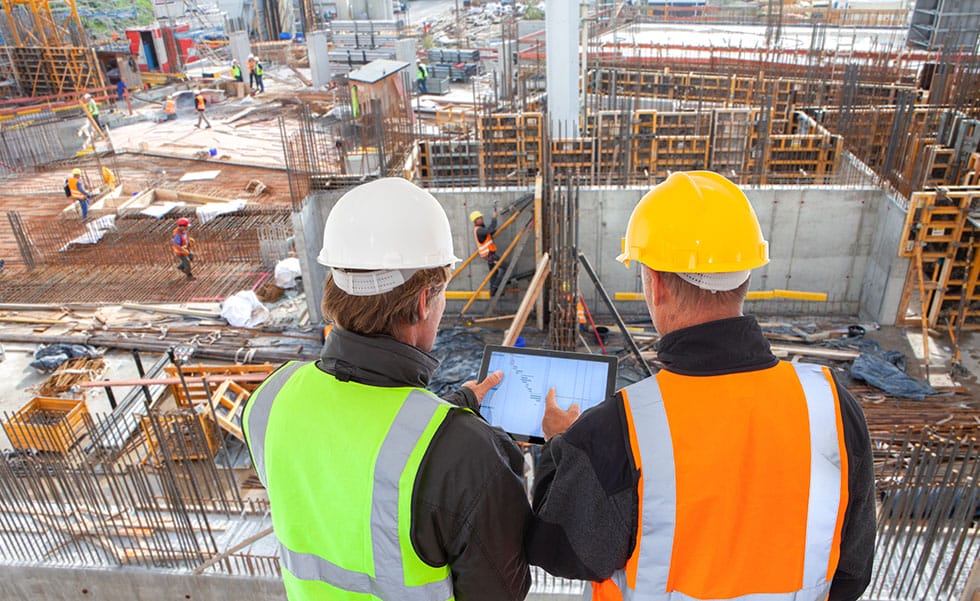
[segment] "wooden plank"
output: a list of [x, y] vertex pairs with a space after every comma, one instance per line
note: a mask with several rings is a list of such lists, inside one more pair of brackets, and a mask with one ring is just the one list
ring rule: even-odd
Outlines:
[[[535, 264], [537, 265], [544, 253], [543, 246], [543, 217], [542, 213], [543, 197], [543, 178], [541, 174], [538, 174], [535, 179], [535, 184], [533, 204], [533, 210], [535, 234]], [[538, 330], [544, 330], [544, 300], [543, 295], [539, 295], [535, 302], [536, 323]]]
[[548, 253], [543, 253], [541, 260], [537, 264], [536, 270], [528, 289], [518, 309], [513, 322], [506, 332], [502, 344], [506, 346], [513, 346], [523, 328], [532, 307], [532, 304], [541, 293], [545, 282], [550, 272], [550, 259]]

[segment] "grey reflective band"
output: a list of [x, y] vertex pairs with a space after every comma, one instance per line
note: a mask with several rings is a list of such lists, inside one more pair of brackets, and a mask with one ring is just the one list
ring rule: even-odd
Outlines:
[[289, 362], [270, 376], [249, 398], [248, 428], [247, 433], [257, 474], [261, 482], [266, 485], [265, 463], [264, 458], [265, 448], [264, 444], [271, 410], [276, 397], [290, 377], [300, 368], [308, 364], [300, 362]]
[[[661, 391], [655, 377], [649, 377], [626, 388], [624, 393], [629, 403], [634, 423], [642, 426], [636, 429], [637, 442], [640, 448], [644, 494], [636, 589], [625, 586], [625, 571], [619, 570], [612, 576], [626, 601], [704, 601], [677, 591], [665, 592], [672, 554], [676, 505], [676, 484], [672, 441]], [[784, 593], [759, 593], [729, 598], [725, 601], [824, 601], [829, 595], [831, 581], [828, 577], [829, 558], [840, 507], [841, 465], [837, 412], [832, 380], [819, 365], [793, 364], [807, 403], [811, 451], [810, 479], [803, 578], [800, 590]]]
[[[441, 580], [417, 586], [405, 586], [404, 565], [399, 537], [398, 507], [400, 478], [406, 467], [412, 452], [443, 401], [420, 390], [412, 390], [404, 400], [382, 444], [375, 464], [371, 516], [371, 540], [376, 576], [349, 570], [316, 555], [293, 551], [280, 541], [279, 551], [281, 566], [297, 579], [323, 582], [348, 592], [368, 594], [386, 599], [414, 601], [444, 601], [453, 597], [451, 574]], [[272, 404], [290, 377], [301, 367], [312, 364], [293, 363], [277, 371], [250, 400], [258, 401], [249, 414], [249, 435], [259, 476], [265, 483], [264, 462], [264, 440]], [[378, 565], [386, 566], [384, 570], [377, 570]]]
[[809, 421], [811, 449], [810, 455], [811, 467], [806, 534], [803, 588], [821, 585], [828, 580], [828, 568], [840, 504], [841, 482], [841, 461], [837, 422], [837, 411], [832, 382], [821, 366], [805, 364], [793, 364], [806, 397]]
[[[644, 498], [643, 505], [641, 538], [638, 542], [640, 551], [636, 586], [639, 591], [664, 591], [668, 582], [674, 535], [676, 507], [676, 484], [672, 438], [661, 391], [655, 377], [650, 377], [628, 388], [627, 395], [636, 426], [636, 437], [641, 453]], [[654, 451], [658, 460], [651, 460]]]

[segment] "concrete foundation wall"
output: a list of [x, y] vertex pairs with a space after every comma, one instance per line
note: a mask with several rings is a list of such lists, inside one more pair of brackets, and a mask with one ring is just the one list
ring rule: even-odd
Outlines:
[[[893, 323], [908, 263], [896, 255], [905, 212], [880, 188], [768, 187], [745, 189], [770, 244], [771, 263], [754, 271], [751, 290], [783, 289], [827, 293], [828, 302], [779, 300], [749, 301], [745, 310], [750, 313], [859, 316], [887, 325]], [[590, 260], [610, 297], [617, 292], [641, 292], [640, 272], [635, 265], [628, 270], [616, 260], [630, 214], [646, 189], [595, 188], [579, 190], [579, 249]], [[521, 187], [491, 190], [430, 189], [446, 210], [453, 232], [457, 257], [465, 260], [476, 249], [468, 214], [480, 209], [488, 218], [495, 204], [502, 209], [532, 191]], [[488, 273], [485, 261], [476, 258], [450, 285], [449, 290], [474, 291]], [[579, 286], [591, 311], [606, 318], [608, 313], [585, 273], [580, 273]], [[644, 318], [647, 313], [644, 302], [620, 301], [616, 308], [627, 318]], [[523, 215], [507, 231], [494, 238], [501, 255], [527, 218]], [[534, 271], [532, 238], [516, 266], [516, 273]], [[519, 295], [505, 294], [497, 313], [513, 312], [521, 300]], [[328, 199], [320, 198], [315, 218], [326, 217]], [[463, 301], [448, 301], [447, 315], [463, 307]], [[482, 300], [468, 314], [480, 316], [486, 304]], [[313, 263], [321, 242], [315, 239], [316, 248], [305, 253]], [[310, 230], [322, 233], [322, 220]], [[307, 296], [319, 304], [319, 291]], [[526, 278], [521, 284], [521, 295], [526, 287]], [[508, 214], [502, 214], [499, 220], [501, 224]]]
[[28, 566], [0, 566], [0, 600], [76, 601], [88, 599], [95, 601], [170, 601], [190, 599], [196, 601], [286, 601], [286, 596], [281, 580], [269, 578], [192, 575], [187, 573], [152, 571], [133, 569], [81, 569]]

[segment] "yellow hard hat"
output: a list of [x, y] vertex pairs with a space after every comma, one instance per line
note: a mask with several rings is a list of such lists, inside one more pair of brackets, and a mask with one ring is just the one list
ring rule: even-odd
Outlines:
[[479, 211], [475, 210], [470, 213], [469, 218], [470, 222], [475, 222], [476, 219], [484, 217], [483, 216], [483, 214]]
[[82, 172], [81, 171], [79, 168], [74, 168], [72, 171], [72, 175], [79, 176], [80, 176]]
[[623, 252], [617, 259], [629, 267], [630, 261], [636, 260], [656, 271], [679, 273], [723, 273], [749, 270], [769, 263], [768, 244], [764, 238], [756, 215], [744, 193], [733, 183], [719, 174], [706, 171], [675, 172], [643, 196], [632, 212], [623, 241]]

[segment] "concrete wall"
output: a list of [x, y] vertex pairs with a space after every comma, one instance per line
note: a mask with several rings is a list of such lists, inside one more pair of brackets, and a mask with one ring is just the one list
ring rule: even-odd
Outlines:
[[884, 325], [892, 325], [897, 318], [898, 307], [911, 261], [897, 256], [903, 232], [906, 210], [894, 196], [888, 195], [877, 203], [877, 212], [874, 218], [876, 226], [872, 237], [870, 253], [862, 289], [862, 299], [859, 316], [863, 319], [870, 319]]
[[154, 571], [124, 568], [112, 569], [82, 569], [27, 566], [0, 566], [0, 600], [75, 601], [89, 599], [96, 601], [180, 601], [189, 599], [195, 601], [286, 601], [286, 596], [281, 580], [269, 578], [191, 575], [186, 573]]
[[[896, 256], [905, 212], [885, 192], [877, 188], [789, 187], [746, 188], [746, 193], [757, 214], [770, 247], [771, 263], [754, 272], [751, 290], [782, 289], [828, 293], [828, 302], [773, 300], [748, 302], [747, 313], [859, 316], [886, 324], [892, 324], [909, 262]], [[642, 291], [637, 266], [627, 269], [616, 260], [631, 211], [646, 189], [634, 188], [593, 188], [579, 190], [579, 249], [591, 262], [608, 293]], [[476, 249], [468, 214], [477, 209], [489, 216], [495, 204], [503, 209], [531, 190], [522, 188], [504, 188], [492, 190], [430, 189], [446, 210], [452, 227], [457, 257], [465, 259]], [[323, 223], [331, 200], [320, 194], [315, 204], [305, 209], [318, 224], [307, 228], [316, 245], [305, 254], [314, 265]], [[477, 259], [451, 283], [450, 290], [475, 291], [487, 273], [486, 263]], [[608, 314], [587, 276], [581, 272], [578, 284], [591, 310], [604, 317]], [[616, 307], [625, 317], [645, 318], [647, 309], [642, 302], [622, 301]], [[516, 224], [495, 239], [501, 254], [526, 220], [523, 214]], [[534, 271], [532, 239], [515, 267], [517, 272]], [[505, 294], [497, 313], [512, 312], [520, 302], [520, 295]], [[460, 310], [463, 301], [449, 301], [447, 315]], [[479, 316], [486, 305], [481, 302], [469, 314]], [[320, 289], [322, 276], [305, 280]], [[319, 289], [308, 295], [319, 307]], [[522, 281], [522, 293], [528, 282]]]

